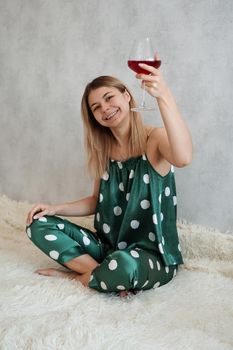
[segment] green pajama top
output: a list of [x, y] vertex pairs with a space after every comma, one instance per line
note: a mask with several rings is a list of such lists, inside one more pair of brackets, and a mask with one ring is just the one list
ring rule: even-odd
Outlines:
[[121, 162], [113, 160], [109, 161], [109, 169], [103, 175], [100, 183], [99, 198], [96, 210], [94, 225], [100, 239], [109, 246], [109, 251], [113, 251], [123, 249], [135, 247], [160, 254], [165, 265], [174, 265], [183, 263], [176, 225], [177, 207], [177, 200], [173, 165], [166, 176], [161, 176], [153, 167], [144, 155]]

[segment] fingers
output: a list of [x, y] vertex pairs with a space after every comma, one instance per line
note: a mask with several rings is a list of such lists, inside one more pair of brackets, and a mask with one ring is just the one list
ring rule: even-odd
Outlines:
[[26, 221], [27, 225], [31, 225], [31, 224], [33, 221], [33, 219], [37, 219], [48, 213], [48, 211], [43, 204], [39, 204], [37, 205], [31, 209], [31, 210], [28, 214]]
[[144, 83], [146, 87], [151, 88], [157, 88], [159, 84], [159, 81], [149, 82], [146, 81], [146, 83], [143, 79], [142, 84], [142, 88]]
[[158, 74], [157, 76], [151, 75], [142, 74], [138, 74], [137, 73], [136, 78], [141, 80], [155, 82], [155, 81], [158, 82], [160, 78], [160, 77]]
[[163, 84], [163, 78], [161, 72], [157, 69], [148, 65], [144, 64], [140, 64], [140, 65], [142, 68], [147, 70], [151, 74], [138, 74], [137, 73], [136, 78], [141, 80], [142, 82], [141, 87], [146, 89], [145, 90], [152, 96], [155, 97], [159, 97], [161, 93], [161, 87]]
[[[141, 67], [139, 68], [141, 68], [147, 71], [152, 75], [159, 75], [160, 73], [159, 69], [157, 69], [149, 65], [142, 63], [137, 64]], [[136, 74], [142, 76], [143, 74]], [[147, 76], [149, 75], [145, 75], [145, 74], [143, 75]]]
[[39, 219], [39, 218], [44, 216], [48, 214], [48, 210], [45, 210], [33, 216], [33, 219]]
[[160, 78], [158, 77], [152, 77], [152, 79], [143, 79], [141, 85], [142, 89], [144, 85], [146, 89], [146, 87], [148, 88], [157, 89], [159, 85], [160, 82]]

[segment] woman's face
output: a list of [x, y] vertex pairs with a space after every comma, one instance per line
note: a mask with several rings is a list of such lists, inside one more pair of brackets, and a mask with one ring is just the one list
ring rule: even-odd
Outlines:
[[117, 88], [111, 87], [101, 87], [91, 91], [88, 98], [88, 102], [91, 110], [96, 120], [103, 126], [113, 128], [117, 126], [124, 120], [129, 116], [129, 111], [130, 107], [129, 106], [130, 96], [128, 92], [121, 93]]

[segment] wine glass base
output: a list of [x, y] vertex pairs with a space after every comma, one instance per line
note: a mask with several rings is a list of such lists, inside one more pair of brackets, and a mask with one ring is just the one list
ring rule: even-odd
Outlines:
[[153, 111], [156, 109], [153, 107], [135, 107], [130, 109], [132, 110], [130, 111], [140, 112], [149, 111]]

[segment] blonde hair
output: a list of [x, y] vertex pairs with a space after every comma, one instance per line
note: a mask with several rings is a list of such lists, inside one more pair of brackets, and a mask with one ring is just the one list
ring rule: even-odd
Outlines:
[[[82, 99], [81, 106], [82, 116], [84, 124], [85, 138], [85, 143], [88, 159], [88, 168], [92, 176], [99, 179], [108, 168], [109, 162], [111, 155], [112, 148], [116, 141], [111, 131], [111, 129], [103, 126], [97, 122], [93, 114], [89, 105], [88, 99], [90, 92], [101, 87], [113, 87], [117, 89], [123, 94], [126, 90], [130, 96], [129, 108], [136, 107], [136, 103], [133, 97], [125, 85], [121, 81], [114, 77], [108, 76], [100, 76], [95, 79], [86, 86]], [[141, 117], [139, 113], [130, 111], [130, 127], [129, 150], [130, 157], [134, 157], [142, 155], [146, 149], [146, 143], [147, 135]]]

